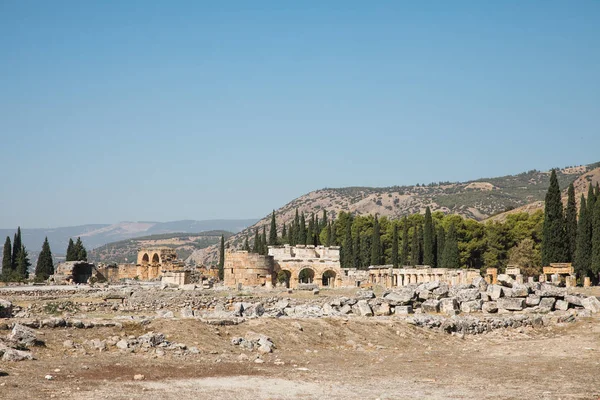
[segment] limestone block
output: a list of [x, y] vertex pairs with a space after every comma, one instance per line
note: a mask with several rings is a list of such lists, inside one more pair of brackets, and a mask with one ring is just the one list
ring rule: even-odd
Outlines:
[[504, 297], [497, 300], [497, 305], [499, 309], [507, 310], [512, 311], [518, 311], [522, 310], [525, 306], [525, 299], [521, 298], [510, 298]]
[[421, 307], [423, 311], [423, 312], [430, 313], [438, 313], [440, 309], [440, 300], [430, 299], [422, 303]]
[[582, 302], [582, 298], [578, 296], [574, 295], [566, 295], [564, 298], [565, 301], [572, 305], [581, 307], [583, 306]]
[[404, 315], [413, 314], [413, 309], [411, 305], [406, 305], [408, 306], [396, 306], [394, 310], [394, 313], [397, 315]]
[[538, 306], [538, 311], [541, 312], [549, 312], [553, 310], [556, 299], [552, 297], [545, 297], [540, 300], [540, 302]]
[[482, 300], [478, 299], [479, 300], [474, 300], [463, 302], [461, 304], [460, 308], [461, 312], [468, 313], [479, 311], [482, 309], [482, 304], [483, 304]]
[[366, 300], [361, 300], [357, 302], [357, 303], [353, 308], [353, 312], [361, 316], [373, 316], [373, 312], [371, 308], [371, 307]]
[[598, 298], [594, 296], [590, 296], [582, 300], [582, 304], [585, 309], [589, 310], [593, 313], [600, 313], [600, 300], [598, 300]]
[[498, 285], [493, 284], [488, 286], [487, 291], [488, 294], [492, 300], [496, 300], [499, 299], [502, 295], [502, 287]]
[[376, 315], [381, 316], [387, 316], [391, 314], [391, 310], [389, 304], [387, 303], [382, 303], [377, 309], [375, 313]]
[[485, 279], [479, 276], [480, 277], [475, 277], [472, 282], [472, 285], [477, 288], [478, 288], [480, 292], [484, 292], [487, 290], [488, 284], [485, 280]]
[[555, 309], [557, 310], [566, 311], [568, 308], [569, 304], [567, 301], [561, 300], [557, 300], [555, 304]]
[[514, 283], [511, 289], [512, 291], [512, 297], [527, 297], [529, 293], [529, 287], [522, 283]]
[[483, 303], [482, 307], [482, 311], [486, 313], [496, 313], [498, 310], [497, 302], [493, 301], [489, 301], [491, 302], [487, 302]]
[[567, 293], [567, 289], [563, 288], [547, 283], [542, 283], [539, 290], [536, 290], [536, 294], [541, 297], [564, 297]]
[[392, 306], [401, 305], [408, 305], [412, 301], [415, 296], [415, 289], [408, 287], [404, 287], [404, 288], [388, 293], [382, 298]]
[[480, 296], [479, 290], [478, 288], [475, 288], [471, 289], [463, 289], [458, 291], [456, 296], [458, 301], [460, 302], [464, 302], [471, 301], [478, 299]]
[[526, 305], [530, 307], [539, 305], [540, 303], [540, 297], [534, 294], [530, 294], [526, 299]]
[[508, 275], [506, 274], [499, 274], [497, 278], [498, 283], [502, 286], [508, 287], [512, 287], [512, 286], [515, 282], [515, 280]]
[[440, 301], [440, 311], [443, 313], [447, 314], [451, 312], [459, 310], [459, 304], [456, 298], [445, 298]]

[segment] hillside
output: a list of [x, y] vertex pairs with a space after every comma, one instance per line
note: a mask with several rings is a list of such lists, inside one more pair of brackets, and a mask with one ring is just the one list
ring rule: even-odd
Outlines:
[[[443, 182], [413, 186], [398, 186], [382, 188], [358, 187], [339, 188], [335, 189], [327, 188], [311, 192], [292, 201], [275, 211], [279, 231], [284, 223], [288, 224], [293, 220], [296, 208], [301, 212], [309, 213], [316, 212], [320, 216], [323, 210], [327, 211], [329, 218], [333, 218], [341, 211], [350, 212], [356, 215], [376, 214], [394, 219], [407, 215], [423, 212], [428, 205], [434, 211], [440, 211], [446, 214], [454, 214], [480, 221], [514, 210], [535, 211], [541, 207], [547, 190], [550, 171], [531, 170], [520, 174], [491, 178], [486, 178], [465, 182]], [[587, 189], [588, 182], [598, 182], [600, 175], [600, 162], [591, 165], [563, 168], [558, 170], [557, 175], [560, 187], [565, 189], [574, 181], [578, 195]], [[270, 216], [266, 216], [254, 225], [230, 238], [229, 242], [232, 247], [240, 247], [245, 236], [253, 237], [254, 229], [270, 224]], [[198, 263], [211, 263], [216, 259], [217, 247], [209, 247], [192, 253], [191, 258]]]
[[175, 249], [179, 258], [184, 259], [188, 258], [194, 250], [198, 250], [203, 249], [209, 246], [218, 244], [222, 234], [227, 238], [231, 237], [233, 233], [225, 231], [210, 231], [192, 234], [186, 233], [161, 234], [123, 240], [106, 244], [90, 251], [88, 257], [91, 262], [114, 263], [126, 263], [135, 262], [139, 248], [160, 246], [169, 247]]

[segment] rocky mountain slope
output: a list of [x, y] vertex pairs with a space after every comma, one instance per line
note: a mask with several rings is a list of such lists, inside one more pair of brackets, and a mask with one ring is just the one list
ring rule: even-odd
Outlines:
[[[500, 220], [503, 213], [512, 210], [529, 211], [533, 212], [543, 206], [543, 202], [548, 186], [550, 171], [531, 170], [520, 174], [491, 178], [486, 178], [465, 182], [442, 182], [425, 185], [378, 188], [365, 187], [329, 188], [314, 191], [293, 200], [279, 209], [275, 211], [279, 230], [283, 223], [289, 224], [293, 220], [296, 208], [301, 212], [321, 214], [326, 209], [330, 219], [341, 211], [350, 212], [357, 215], [376, 214], [394, 219], [407, 215], [424, 212], [427, 205], [434, 211], [441, 211], [447, 214], [455, 214], [481, 221], [497, 216]], [[600, 175], [600, 162], [589, 165], [563, 168], [558, 170], [557, 176], [561, 188], [566, 189], [570, 183], [574, 181], [578, 195], [586, 191], [589, 182], [598, 182]], [[270, 224], [270, 216], [266, 216], [254, 225], [231, 237], [228, 244], [233, 247], [241, 246], [245, 236], [253, 237], [254, 229]], [[198, 263], [214, 263], [217, 255], [217, 247], [209, 247], [192, 253], [191, 259]]]
[[114, 263], [128, 263], [136, 261], [138, 249], [144, 247], [154, 247], [158, 246], [169, 247], [175, 249], [180, 259], [185, 259], [190, 256], [193, 251], [203, 249], [209, 246], [218, 244], [222, 234], [227, 238], [231, 237], [233, 233], [225, 231], [210, 231], [193, 234], [186, 233], [164, 234], [152, 235], [110, 243], [104, 245], [90, 251], [88, 258], [91, 262]]

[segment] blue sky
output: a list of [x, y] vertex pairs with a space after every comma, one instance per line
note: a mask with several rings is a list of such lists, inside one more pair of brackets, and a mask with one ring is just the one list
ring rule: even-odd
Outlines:
[[600, 1], [451, 2], [279, 1], [225, 2], [183, 1], [1, 1], [0, 6], [0, 170], [3, 185], [0, 203], [0, 227], [47, 227], [124, 221], [260, 217], [300, 195], [322, 187], [383, 186], [462, 180], [600, 161]]

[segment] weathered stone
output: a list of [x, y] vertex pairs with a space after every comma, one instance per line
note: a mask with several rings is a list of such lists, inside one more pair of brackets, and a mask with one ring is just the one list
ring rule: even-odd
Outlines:
[[357, 302], [357, 303], [353, 308], [353, 313], [354, 311], [357, 315], [364, 316], [373, 316], [373, 312], [371, 308], [371, 307], [366, 300], [361, 300]]
[[272, 353], [272, 347], [266, 344], [262, 344], [264, 345], [260, 345], [257, 351], [262, 354]]
[[488, 285], [487, 291], [486, 291], [492, 300], [496, 300], [500, 298], [502, 295], [502, 287], [498, 285], [494, 284], [490, 285]]
[[421, 308], [423, 312], [430, 313], [438, 313], [440, 309], [440, 300], [430, 299], [428, 300], [427, 300], [421, 304]]
[[356, 294], [356, 298], [360, 300], [368, 300], [376, 297], [373, 291], [371, 290], [358, 290]]
[[515, 282], [515, 280], [508, 275], [506, 274], [499, 274], [497, 277], [497, 282], [502, 286], [508, 287], [512, 287]]
[[7, 337], [10, 341], [18, 343], [20, 345], [28, 347], [29, 346], [33, 346], [36, 342], [37, 338], [35, 332], [31, 329], [17, 323], [14, 326], [11, 332]]
[[478, 288], [475, 288], [471, 289], [463, 289], [458, 291], [456, 296], [458, 301], [462, 303], [463, 302], [472, 301], [478, 299], [480, 296], [479, 290]]
[[493, 301], [489, 301], [491, 302], [487, 302], [483, 303], [482, 307], [482, 311], [486, 313], [496, 313], [498, 310], [497, 302]]
[[122, 339], [121, 340], [117, 342], [116, 347], [122, 350], [128, 349], [129, 345], [127, 341], [128, 340]]
[[582, 300], [582, 304], [585, 309], [590, 311], [593, 313], [600, 313], [600, 301], [597, 297], [593, 296], [590, 296]]
[[559, 297], [561, 298], [567, 295], [567, 288], [563, 288], [547, 283], [542, 283], [539, 289], [535, 292], [537, 296], [544, 297]]
[[65, 340], [63, 343], [63, 347], [69, 349], [71, 349], [75, 347], [74, 342], [71, 340]]
[[145, 380], [145, 376], [141, 374], [135, 374], [133, 379], [136, 381], [140, 381]]
[[139, 337], [138, 340], [141, 344], [146, 344], [150, 346], [150, 347], [154, 347], [159, 345], [164, 342], [165, 342], [165, 338], [164, 334], [160, 333], [149, 332]]
[[428, 282], [420, 284], [417, 288], [417, 291], [421, 291], [425, 290], [428, 291], [432, 291], [440, 287], [440, 285], [441, 285], [439, 281], [431, 281], [433, 282]]
[[459, 310], [459, 304], [456, 298], [445, 298], [441, 300], [440, 301], [440, 312], [447, 314], [452, 313], [455, 311]]
[[345, 315], [350, 314], [348, 313], [352, 312], [352, 306], [351, 306], [347, 304], [343, 306], [339, 309], [340, 314]]
[[552, 297], [546, 297], [541, 299], [539, 305], [537, 306], [539, 312], [549, 312], [553, 310], [556, 299]]
[[424, 301], [434, 297], [431, 291], [427, 290], [420, 290], [422, 291], [418, 291], [418, 298], [420, 301]]
[[194, 313], [191, 307], [186, 307], [182, 308], [180, 313], [182, 318], [192, 318], [194, 317]]
[[445, 283], [439, 283], [439, 287], [433, 290], [432, 293], [434, 297], [434, 298], [438, 299], [443, 298], [448, 296], [449, 288], [449, 286]]
[[415, 292], [414, 288], [406, 287], [399, 290], [396, 290], [388, 293], [383, 297], [384, 301], [388, 302], [391, 306], [402, 305], [408, 305], [412, 301], [415, 296]]
[[502, 287], [502, 296], [500, 297], [515, 297], [517, 296], [513, 296], [513, 293], [512, 288], [507, 287], [503, 286]]
[[540, 301], [540, 297], [534, 294], [529, 294], [525, 300], [526, 301], [526, 305], [530, 307], [539, 305]]
[[508, 298], [504, 297], [497, 300], [497, 305], [499, 310], [500, 309], [512, 311], [518, 311], [522, 310], [525, 306], [525, 299], [521, 298]]
[[7, 300], [1, 299], [0, 300], [0, 318], [11, 318], [12, 316], [13, 307], [11, 302]]
[[582, 298], [578, 296], [572, 295], [566, 295], [564, 298], [564, 300], [568, 302], [570, 304], [581, 307], [583, 306], [582, 302]]
[[13, 349], [0, 344], [0, 354], [2, 354], [2, 361], [12, 362], [16, 362], [26, 360], [33, 360], [35, 359], [30, 352]]
[[476, 312], [481, 310], [482, 308], [482, 300], [478, 299], [479, 300], [474, 300], [462, 302], [460, 306], [460, 308], [461, 312], [468, 313]]
[[379, 306], [378, 307], [375, 313], [375, 315], [382, 316], [387, 316], [391, 314], [391, 310], [389, 304], [384, 302]]
[[529, 288], [525, 284], [519, 283], [514, 283], [511, 289], [512, 293], [512, 297], [527, 297], [529, 293]]
[[394, 309], [394, 314], [399, 315], [404, 315], [413, 314], [413, 309], [411, 305], [406, 305], [408, 306], [396, 306]]
[[472, 282], [472, 285], [477, 288], [480, 292], [484, 292], [487, 290], [488, 284], [485, 280], [484, 278], [479, 276], [480, 277], [475, 277]]
[[565, 311], [568, 309], [569, 304], [567, 301], [561, 300], [557, 300], [555, 304], [555, 308], [556, 310]]
[[172, 311], [164, 310], [158, 310], [156, 313], [158, 318], [174, 318], [174, 314]]

